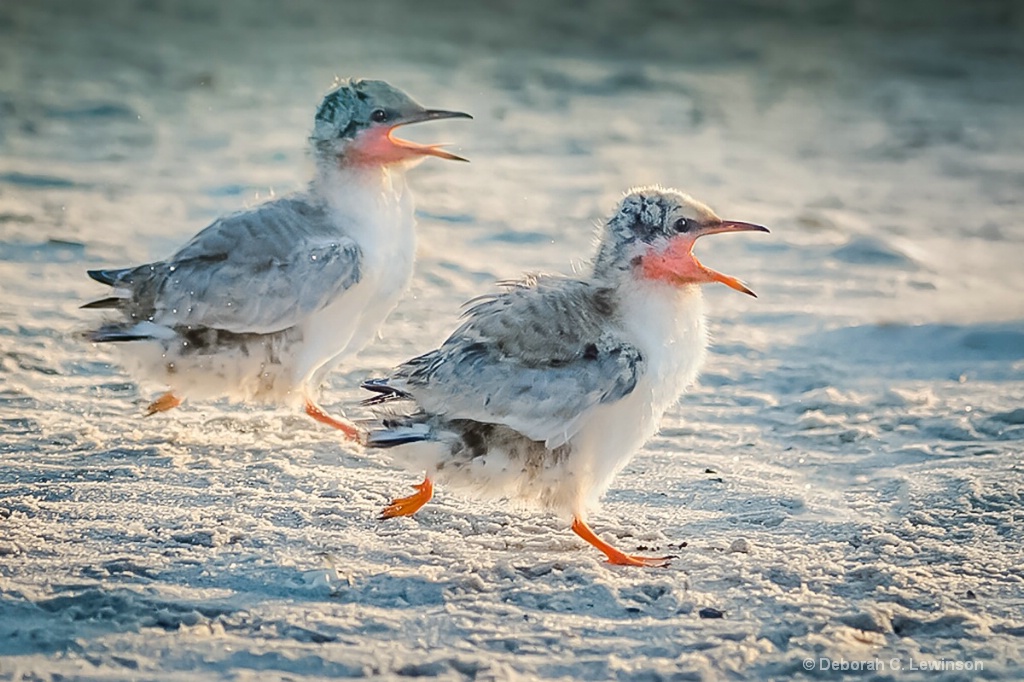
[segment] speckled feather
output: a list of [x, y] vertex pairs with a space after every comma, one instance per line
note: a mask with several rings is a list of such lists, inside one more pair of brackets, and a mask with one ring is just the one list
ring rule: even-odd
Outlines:
[[452, 159], [431, 146], [395, 145], [388, 136], [394, 125], [469, 115], [424, 108], [401, 91], [382, 81], [344, 80], [325, 96], [317, 109], [310, 141], [317, 172], [307, 191], [219, 219], [196, 236], [170, 259], [132, 268], [92, 271], [89, 276], [113, 287], [111, 295], [83, 307], [117, 310], [120, 315], [87, 335], [93, 341], [122, 342], [126, 363], [139, 378], [160, 381], [178, 397], [210, 398], [214, 397], [309, 406], [324, 376], [344, 358], [368, 344], [410, 283], [416, 247], [413, 200], [404, 173], [427, 153]]
[[532, 439], [556, 448], [574, 435], [580, 419], [597, 404], [617, 400], [632, 390], [643, 367], [643, 356], [608, 324], [615, 317], [614, 290], [582, 281], [550, 276], [529, 278], [508, 288], [504, 293], [476, 300], [466, 313], [468, 320], [438, 349], [402, 364], [394, 373], [389, 385], [412, 396], [426, 412], [442, 411], [451, 418], [507, 425]]
[[123, 326], [145, 321], [167, 327], [194, 331], [208, 328], [231, 332], [265, 334], [284, 330], [324, 307], [360, 279], [361, 248], [350, 238], [343, 235], [331, 221], [324, 205], [303, 194], [260, 205], [254, 209], [218, 219], [169, 259], [109, 273], [112, 284], [122, 295]]
[[428, 478], [473, 494], [513, 499], [583, 519], [639, 447], [656, 432], [662, 416], [696, 377], [706, 356], [707, 336], [700, 287], [646, 278], [637, 264], [644, 255], [664, 249], [678, 232], [681, 220], [718, 221], [708, 207], [677, 191], [651, 187], [631, 191], [604, 227], [592, 273], [585, 280], [540, 275], [507, 286], [505, 292], [470, 300], [465, 321], [440, 348], [402, 364], [387, 378], [363, 384], [376, 394], [370, 404], [412, 401], [416, 407], [406, 414], [390, 413], [369, 437], [368, 446], [391, 448], [397, 461], [412, 470], [425, 470]]

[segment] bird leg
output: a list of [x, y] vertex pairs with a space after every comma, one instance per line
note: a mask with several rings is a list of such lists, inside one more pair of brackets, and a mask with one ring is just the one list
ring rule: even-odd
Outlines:
[[608, 562], [612, 564], [634, 566], [665, 567], [669, 565], [669, 561], [674, 556], [658, 557], [643, 557], [625, 554], [599, 538], [586, 523], [578, 517], [573, 518], [572, 529], [577, 535], [606, 555]]
[[170, 410], [180, 405], [184, 401], [169, 391], [160, 396], [154, 401], [148, 405], [145, 416], [149, 417], [157, 413]]
[[307, 415], [319, 422], [340, 430], [348, 440], [354, 441], [361, 444], [365, 444], [365, 433], [349, 421], [342, 419], [335, 418], [329, 415], [321, 408], [311, 401], [307, 399], [305, 406], [305, 411]]
[[381, 513], [379, 518], [382, 520], [402, 516], [408, 516], [413, 514], [425, 505], [433, 497], [433, 485], [428, 475], [425, 477], [424, 481], [417, 485], [411, 486], [418, 491], [410, 496], [393, 500]]

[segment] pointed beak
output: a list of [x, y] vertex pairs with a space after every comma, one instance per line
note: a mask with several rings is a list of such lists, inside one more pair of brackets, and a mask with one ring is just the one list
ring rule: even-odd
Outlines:
[[397, 125], [404, 125], [414, 123], [429, 121], [455, 118], [472, 119], [473, 117], [468, 113], [435, 109], [426, 109], [403, 119]]
[[[761, 225], [738, 221], [725, 221], [702, 225], [695, 234], [694, 239], [702, 236], [732, 232], [753, 231], [769, 233], [769, 229]], [[756, 298], [756, 294], [739, 279], [721, 273], [705, 266], [694, 255], [693, 259], [696, 264], [710, 280], [722, 283], [733, 289]]]
[[756, 224], [738, 221], [726, 221], [702, 225], [698, 230], [697, 236], [702, 236], [729, 232], [750, 231], [755, 231], [769, 233], [769, 229], [763, 226]]
[[425, 145], [393, 137], [394, 130], [402, 126], [423, 122], [456, 118], [473, 119], [471, 115], [463, 112], [434, 109], [425, 109], [402, 118], [388, 130], [388, 138], [396, 146], [412, 155], [427, 155], [450, 160], [467, 162], [469, 160], [441, 149], [445, 144]]

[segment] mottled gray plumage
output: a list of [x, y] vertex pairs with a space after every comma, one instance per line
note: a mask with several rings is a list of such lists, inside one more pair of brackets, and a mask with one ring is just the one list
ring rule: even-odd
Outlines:
[[113, 288], [109, 295], [82, 307], [120, 313], [86, 336], [95, 342], [120, 342], [131, 368], [141, 377], [163, 382], [170, 390], [150, 407], [150, 412], [170, 409], [188, 397], [227, 397], [236, 400], [305, 405], [307, 414], [358, 439], [358, 429], [331, 417], [317, 406], [314, 394], [328, 371], [369, 342], [408, 286], [416, 253], [414, 203], [404, 173], [427, 156], [465, 161], [435, 145], [424, 145], [391, 137], [396, 127], [425, 121], [470, 117], [462, 112], [425, 108], [384, 81], [344, 80], [324, 96], [315, 115], [310, 139], [316, 170], [307, 191], [216, 220], [167, 260], [124, 269], [90, 271], [90, 277]]
[[172, 328], [212, 328], [237, 333], [271, 333], [289, 328], [308, 315], [319, 310], [360, 279], [361, 248], [351, 239], [341, 235], [329, 219], [326, 207], [304, 194], [265, 203], [255, 209], [221, 218], [202, 231], [169, 259], [115, 272], [104, 271], [111, 285], [127, 294], [120, 304], [126, 326], [145, 321]]
[[627, 555], [601, 539], [586, 523], [586, 516], [614, 478], [658, 428], [662, 416], [695, 379], [705, 359], [708, 339], [699, 285], [715, 281], [752, 295], [741, 282], [703, 266], [692, 253], [695, 240], [704, 234], [767, 230], [755, 224], [721, 220], [707, 206], [676, 190], [644, 186], [628, 193], [603, 229], [592, 272], [584, 279], [544, 276], [509, 285], [504, 293], [472, 300], [464, 322], [440, 348], [402, 364], [387, 378], [363, 383], [376, 396], [364, 402], [371, 405], [410, 400], [415, 406], [410, 413], [391, 412], [367, 437], [367, 446], [391, 449], [397, 462], [426, 474], [413, 495], [396, 498], [380, 512], [383, 519], [412, 515], [432, 498], [435, 483], [455, 486], [472, 494], [534, 503], [572, 518], [572, 530], [618, 565], [665, 566], [670, 558]]
[[624, 198], [616, 212], [605, 225], [598, 251], [594, 261], [594, 276], [612, 284], [621, 281], [631, 273], [634, 257], [648, 245], [658, 243], [690, 229], [699, 224], [718, 220], [717, 216], [707, 206], [688, 197], [684, 210], [676, 201], [666, 201], [659, 192], [634, 192]]
[[[340, 139], [351, 139], [361, 130], [375, 123], [386, 122], [388, 118], [394, 120], [412, 113], [425, 111], [424, 107], [403, 92], [383, 81], [359, 79], [346, 79], [337, 81], [334, 88], [324, 96], [315, 116], [311, 140], [316, 143]], [[382, 111], [384, 115], [373, 116], [376, 110]]]
[[[400, 365], [387, 380], [366, 383], [366, 388], [388, 396], [369, 400], [378, 403], [389, 397], [412, 398], [426, 415], [413, 416], [407, 424], [432, 422], [434, 413], [452, 419], [503, 425], [553, 449], [574, 437], [583, 418], [597, 405], [614, 402], [631, 393], [645, 369], [645, 356], [623, 336], [618, 307], [619, 288], [634, 277], [635, 259], [654, 244], [659, 244], [701, 222], [718, 220], [710, 209], [689, 197], [654, 189], [629, 193], [603, 229], [591, 276], [587, 281], [556, 277], [534, 277], [509, 285], [506, 292], [473, 300], [466, 313], [468, 320], [438, 349]], [[385, 433], [371, 436], [370, 443], [389, 436]]]
[[463, 419], [508, 426], [530, 439], [555, 449], [575, 435], [580, 418], [596, 405], [619, 399], [633, 390], [644, 363], [640, 352], [622, 338], [608, 322], [615, 316], [614, 291], [592, 283], [560, 277], [541, 276], [511, 285], [505, 292], [475, 300], [465, 314], [468, 319], [439, 349], [408, 361], [395, 370], [386, 385], [413, 398], [424, 411], [441, 413], [452, 420]]
[[[337, 81], [335, 88], [324, 96], [314, 120], [314, 127], [310, 138], [318, 161], [332, 163], [337, 156], [344, 156], [348, 144], [361, 132], [375, 126], [391, 126], [447, 118], [472, 118], [466, 113], [427, 109], [406, 94], [387, 83], [379, 80], [346, 79]], [[447, 158], [461, 158], [451, 155], [443, 155]]]

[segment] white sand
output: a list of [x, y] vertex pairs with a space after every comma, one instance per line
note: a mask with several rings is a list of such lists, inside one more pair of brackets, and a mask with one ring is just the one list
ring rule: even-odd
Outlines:
[[[809, 656], [814, 679], [840, 677], [819, 660], [881, 661], [883, 670], [856, 672], [857, 679], [970, 679], [979, 673], [910, 671], [939, 659], [982, 666], [988, 680], [1024, 677], [1024, 533], [1021, 528], [1024, 415], [1024, 47], [1021, 12], [999, 2], [941, 12], [932, 4], [816, 4], [813, 15], [752, 0], [740, 8], [641, 9], [607, 1], [589, 11], [522, 7], [509, 17], [450, 6], [433, 13], [401, 0], [360, 8], [345, 3], [241, 4], [92, 2], [0, 3], [0, 679], [310, 679], [367, 675], [481, 679], [754, 679], [800, 675]], [[774, 234], [709, 239], [699, 247], [704, 262], [750, 282], [758, 301], [720, 287], [708, 292], [716, 346], [699, 386], [668, 416], [663, 431], [616, 481], [594, 526], [623, 549], [678, 554], [668, 570], [611, 567], [554, 519], [501, 505], [472, 503], [444, 491], [416, 518], [378, 523], [375, 512], [413, 481], [379, 454], [361, 454], [309, 419], [287, 413], [202, 403], [146, 420], [140, 410], [160, 387], [137, 387], [117, 366], [115, 349], [85, 345], [72, 336], [98, 317], [76, 306], [104, 292], [83, 271], [164, 256], [217, 215], [305, 181], [304, 141], [318, 98], [335, 74], [386, 78], [430, 106], [470, 110], [477, 120], [423, 126], [410, 134], [423, 141], [449, 140], [473, 165], [428, 161], [414, 175], [421, 219], [421, 257], [411, 294], [384, 328], [384, 338], [329, 381], [323, 403], [351, 413], [359, 381], [439, 342], [452, 327], [460, 302], [525, 269], [566, 271], [590, 255], [592, 228], [629, 185], [658, 182], [690, 191], [727, 217], [766, 223]]]

